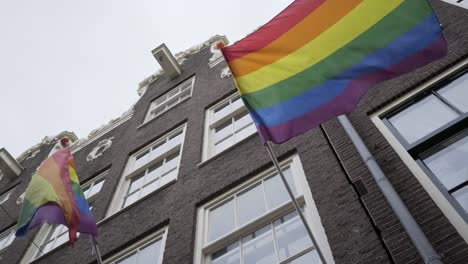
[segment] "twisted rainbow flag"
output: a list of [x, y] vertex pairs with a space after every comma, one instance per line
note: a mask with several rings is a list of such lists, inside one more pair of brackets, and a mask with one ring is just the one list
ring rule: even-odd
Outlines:
[[383, 81], [399, 76], [445, 56], [447, 52], [447, 44], [443, 37], [438, 20], [426, 0], [296, 0], [268, 23], [240, 41], [221, 50], [232, 72], [238, 89], [256, 125], [263, 143], [267, 141], [282, 143], [334, 117], [352, 111], [362, 96], [373, 86]]
[[26, 234], [28, 230], [43, 223], [54, 224], [61, 224], [67, 226], [69, 230], [70, 243], [73, 247], [77, 232], [85, 233], [97, 236], [98, 233], [96, 224], [80, 186], [79, 180], [75, 171], [74, 159], [68, 147], [56, 152], [44, 161], [37, 171], [32, 177], [29, 185], [26, 190], [25, 196], [18, 221], [17, 226], [16, 236], [22, 236]]

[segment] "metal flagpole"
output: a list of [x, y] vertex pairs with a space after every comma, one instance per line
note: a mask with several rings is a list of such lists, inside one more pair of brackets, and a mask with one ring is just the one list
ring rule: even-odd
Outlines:
[[97, 262], [98, 264], [102, 264], [103, 263], [99, 249], [98, 245], [97, 244], [96, 238], [92, 235], [90, 235], [92, 247], [93, 247], [94, 254], [96, 255]]
[[368, 149], [348, 118], [344, 115], [338, 116], [338, 120], [358, 151], [361, 157], [367, 166], [378, 186], [406, 231], [426, 264], [443, 264], [440, 257], [434, 249], [429, 241], [397, 193]]
[[323, 264], [326, 264], [326, 261], [318, 245], [306, 220], [304, 215], [301, 210], [289, 185], [281, 169], [278, 161], [270, 145], [266, 141], [265, 146], [270, 157], [273, 162], [275, 167], [281, 178], [284, 185], [285, 186], [288, 193], [301, 220], [305, 227], [310, 238], [313, 243], [316, 250]]

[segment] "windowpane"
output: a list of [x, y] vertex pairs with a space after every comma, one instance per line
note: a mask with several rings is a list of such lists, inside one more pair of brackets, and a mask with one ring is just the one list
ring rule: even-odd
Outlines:
[[63, 233], [65, 234], [60, 235], [57, 239], [55, 243], [55, 247], [56, 247], [63, 244], [69, 240], [68, 233]]
[[290, 264], [318, 264], [322, 263], [318, 254], [316, 250], [314, 250], [290, 262]]
[[102, 188], [104, 181], [105, 180], [100, 180], [98, 183], [94, 184], [90, 190], [90, 191], [87, 196], [86, 194], [85, 197], [87, 198], [91, 197], [98, 193], [99, 193]]
[[159, 177], [163, 172], [163, 161], [159, 162], [155, 165], [153, 166], [148, 169], [148, 173], [145, 178], [145, 184], [153, 181]]
[[1, 204], [7, 201], [9, 198], [11, 194], [16, 188], [16, 187], [8, 191], [0, 196], [0, 204]]
[[427, 135], [446, 124], [452, 120], [458, 117], [457, 113], [433, 95], [431, 95], [414, 104], [392, 117], [388, 119], [389, 121], [407, 141], [407, 142], [411, 144]]
[[38, 256], [41, 256], [43, 251], [44, 254], [52, 250], [53, 248], [53, 241], [52, 241], [46, 244], [42, 247], [42, 252], [39, 251], [38, 254]]
[[238, 109], [244, 106], [244, 104], [242, 100], [239, 95], [236, 95], [236, 97], [232, 99], [232, 106], [233, 110]]
[[257, 131], [255, 126], [253, 122], [251, 124], [246, 127], [245, 127], [241, 130], [236, 133], [236, 142], [238, 142], [244, 139], [253, 134]]
[[143, 184], [144, 178], [144, 173], [137, 176], [130, 180], [132, 181], [131, 182], [129, 188], [128, 193], [132, 193], [137, 190], [140, 189]]
[[229, 100], [213, 110], [214, 112], [213, 118], [213, 122], [215, 122], [219, 120], [221, 118], [225, 116], [229, 115], [230, 112], [229, 103], [230, 105]]
[[7, 247], [8, 246], [13, 242], [15, 237], [14, 232], [15, 231], [9, 230], [0, 235], [0, 250]]
[[230, 137], [218, 143], [214, 146], [214, 154], [215, 154], [219, 153], [233, 145], [234, 145], [235, 141], [233, 136]]
[[460, 204], [464, 209], [467, 213], [468, 211], [468, 186], [465, 186], [465, 187], [455, 192], [453, 192], [453, 196]]
[[137, 263], [140, 264], [144, 264], [149, 263], [147, 264], [154, 263], [158, 263], [160, 255], [161, 245], [161, 240], [159, 240], [140, 250], [138, 254], [138, 259]]
[[[267, 203], [269, 210], [270, 210], [291, 200], [282, 180], [279, 175], [274, 176], [265, 180], [265, 190], [267, 199]], [[292, 190], [295, 195], [297, 195], [297, 193], [293, 179], [292, 173], [290, 168], [286, 169], [288, 170], [283, 171], [287, 181]]]
[[241, 226], [246, 223], [262, 215], [266, 212], [265, 204], [264, 200], [263, 187], [260, 183], [258, 185], [242, 193], [237, 196], [237, 204], [238, 222], [238, 226]]
[[440, 94], [454, 105], [461, 111], [468, 112], [468, 73], [460, 77], [455, 80], [446, 87], [442, 88], [437, 92]]
[[464, 132], [465, 137], [453, 143], [449, 141], [442, 143], [443, 149], [434, 154], [423, 161], [427, 166], [442, 183], [445, 187], [449, 190], [459, 185], [464, 182], [468, 181], [468, 132]]
[[147, 151], [144, 152], [144, 153], [137, 156], [136, 157], [136, 158], [133, 169], [134, 170], [141, 167], [143, 165], [147, 163], [148, 161], [149, 154], [149, 150]]
[[231, 119], [230, 121], [229, 119], [228, 121], [222, 124], [215, 128], [215, 138], [214, 140], [216, 143], [221, 141], [226, 138], [232, 135], [234, 132]]
[[154, 181], [143, 187], [140, 198], [141, 197], [143, 197], [152, 192], [158, 189], [160, 185], [160, 180], [158, 179]]
[[123, 204], [123, 207], [125, 207], [133, 203], [138, 200], [138, 198], [139, 192], [137, 192], [133, 194], [126, 197]]
[[240, 264], [240, 253], [239, 244], [240, 243], [236, 242], [220, 250], [212, 255], [212, 259], [211, 263], [214, 264]]
[[276, 263], [277, 259], [274, 247], [273, 236], [270, 224], [269, 225], [247, 236], [242, 239], [242, 245], [243, 259], [245, 264], [269, 264]]
[[296, 211], [274, 222], [276, 236], [279, 252], [280, 260], [282, 261], [291, 257], [312, 246], [311, 241], [304, 226]]
[[243, 113], [236, 117], [235, 120], [234, 127], [235, 125], [235, 130], [236, 132], [244, 128], [254, 122], [248, 113], [249, 112], [243, 112]]
[[216, 208], [209, 211], [209, 220], [208, 225], [209, 223], [208, 234], [208, 241], [212, 241], [226, 234], [235, 228], [235, 215], [234, 200], [231, 200]]
[[137, 257], [135, 253], [133, 254], [128, 256], [114, 263], [119, 264], [137, 264]]

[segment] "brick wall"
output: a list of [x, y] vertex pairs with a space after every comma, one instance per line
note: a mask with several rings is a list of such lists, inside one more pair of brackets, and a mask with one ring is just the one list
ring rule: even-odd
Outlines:
[[[257, 137], [252, 137], [213, 159], [200, 165], [201, 161], [205, 110], [215, 102], [235, 91], [233, 80], [220, 78], [221, 70], [227, 65], [223, 62], [212, 69], [208, 67], [209, 48], [192, 56], [183, 64], [183, 74], [174, 80], [162, 77], [152, 84], [135, 105], [135, 114], [131, 119], [101, 137], [75, 154], [77, 170], [82, 184], [107, 167], [110, 171], [93, 209], [97, 221], [104, 219], [106, 211], [115, 192], [129, 155], [182, 123], [187, 122], [187, 128], [179, 173], [177, 181], [158, 190], [100, 223], [100, 248], [104, 258], [108, 257], [164, 226], [169, 224], [169, 229], [164, 256], [164, 263], [192, 263], [197, 209], [199, 205], [236, 186], [272, 165]], [[336, 121], [330, 122], [273, 149], [281, 159], [293, 154], [298, 152], [336, 263], [422, 263], [413, 245], [385, 201], [355, 150]], [[402, 198], [438, 251], [443, 254], [445, 263], [467, 263], [468, 247], [412, 175], [370, 120], [368, 115], [409, 90], [426, 79], [465, 57], [468, 52], [468, 12], [438, 1], [432, 1], [444, 27], [444, 31], [450, 44], [450, 55], [445, 59], [408, 75], [385, 83], [373, 89], [362, 101], [358, 109], [348, 116], [355, 126]], [[150, 102], [193, 74], [197, 74], [192, 98], [184, 102], [145, 125], [141, 126]], [[80, 236], [73, 251], [65, 244], [33, 263], [93, 263], [89, 241], [85, 236]], [[22, 162], [26, 169], [16, 183], [0, 184], [1, 192], [13, 184], [20, 183], [19, 188], [4, 207], [16, 218], [19, 210], [14, 202], [25, 188], [32, 173], [48, 153], [47, 145], [36, 158]], [[0, 263], [18, 263], [34, 235], [32, 231], [27, 237], [18, 239], [6, 250], [0, 253]], [[87, 162], [86, 157], [99, 141], [110, 136], [115, 136], [112, 146], [102, 156], [91, 162]], [[361, 178], [368, 189], [368, 194], [360, 197], [354, 190], [353, 182]], [[0, 231], [15, 223], [0, 214]]]

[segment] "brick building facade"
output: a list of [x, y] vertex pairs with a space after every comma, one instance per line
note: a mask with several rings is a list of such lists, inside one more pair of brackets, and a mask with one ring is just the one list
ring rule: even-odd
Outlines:
[[[91, 133], [87, 139], [77, 140], [73, 133], [64, 132], [53, 138], [47, 138], [16, 159], [24, 169], [17, 177], [9, 177], [5, 171], [0, 183], [0, 263], [95, 263], [87, 235], [79, 236], [74, 249], [67, 247], [65, 230], [45, 226], [29, 233], [26, 237], [13, 239], [11, 235], [19, 213], [22, 195], [34, 171], [55, 147], [61, 136], [76, 140], [72, 146], [78, 174], [99, 226], [99, 241], [101, 252], [106, 263], [138, 263], [128, 261], [139, 258], [139, 263], [239, 263], [262, 259], [266, 264], [285, 260], [289, 263], [309, 263], [316, 258], [316, 250], [304, 236], [301, 225], [286, 198], [266, 152], [256, 135], [245, 109], [238, 99], [233, 81], [218, 51], [212, 48], [220, 41], [228, 42], [225, 38], [217, 36], [202, 44], [175, 56], [182, 70], [173, 78], [162, 72], [149, 77], [139, 85], [140, 98], [130, 110], [107, 125]], [[462, 161], [467, 158], [468, 96], [468, 10], [435, 0], [432, 4], [441, 22], [449, 47], [449, 56], [407, 75], [386, 82], [372, 89], [361, 101], [358, 108], [348, 116], [389, 179], [445, 263], [468, 263], [468, 203], [467, 168]], [[274, 147], [317, 239], [318, 246], [329, 263], [423, 263], [411, 241], [382, 195], [357, 152], [336, 120], [332, 120], [284, 144]], [[454, 170], [440, 165], [445, 158]], [[441, 174], [452, 176], [447, 181]]]

